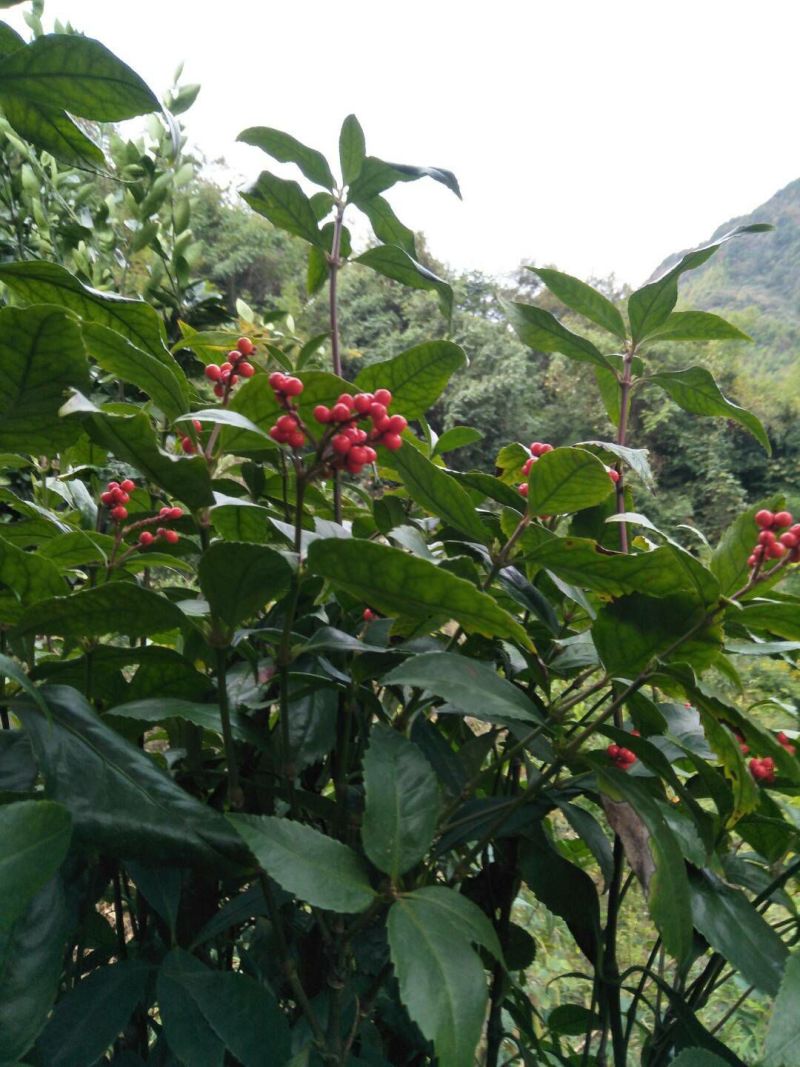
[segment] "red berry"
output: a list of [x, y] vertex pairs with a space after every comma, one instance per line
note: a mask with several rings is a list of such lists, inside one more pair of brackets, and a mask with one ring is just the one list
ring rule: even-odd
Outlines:
[[161, 536], [170, 544], [174, 544], [178, 543], [180, 536], [178, 532], [174, 530], [165, 529]]
[[387, 410], [385, 405], [378, 401], [374, 401], [370, 407], [370, 413], [374, 421], [387, 417]]
[[349, 420], [351, 416], [350, 409], [343, 403], [339, 403], [337, 402], [330, 411], [330, 421], [337, 422], [341, 422]]
[[331, 441], [332, 449], [336, 452], [343, 455], [351, 449], [352, 443], [350, 437], [343, 433], [339, 433], [334, 436]]
[[271, 437], [276, 441], [280, 443], [284, 440], [284, 436], [281, 430], [276, 426], [278, 425], [273, 425], [268, 432]]
[[780, 511], [774, 515], [773, 524], [779, 528], [792, 526], [793, 521], [793, 515], [787, 511]]
[[218, 384], [214, 386], [213, 393], [219, 398], [223, 398], [225, 390], [222, 385]]
[[101, 494], [100, 499], [102, 503], [109, 506], [115, 503], [116, 499], [115, 494], [111, 491], [106, 491]]
[[169, 513], [169, 518], [172, 520], [177, 520], [183, 516], [183, 510], [179, 507], [173, 507], [168, 509]]
[[281, 431], [286, 433], [293, 432], [298, 426], [297, 418], [293, 415], [289, 414], [285, 414], [278, 418], [276, 424]]
[[607, 752], [608, 756], [612, 759], [617, 759], [621, 750], [617, 744], [610, 744], [607, 748]]
[[391, 416], [388, 420], [388, 424], [386, 428], [389, 432], [396, 434], [400, 434], [405, 430], [408, 425], [407, 419], [400, 414]]
[[374, 621], [378, 616], [369, 608], [365, 608], [362, 614], [362, 618], [367, 622]]
[[183, 451], [188, 454], [193, 454], [196, 450], [194, 442], [188, 437], [184, 436], [181, 440], [181, 446]]
[[220, 371], [222, 376], [229, 375], [233, 369], [233, 365], [229, 362], [226, 361], [220, 365]]
[[107, 490], [120, 489], [120, 484], [116, 481], [109, 481], [107, 484]]
[[388, 407], [392, 402], [392, 394], [388, 389], [380, 388], [374, 392], [374, 400], [378, 403]]
[[138, 540], [139, 544], [145, 547], [149, 546], [155, 539], [154, 535], [148, 531], [142, 531], [139, 535]]
[[274, 372], [269, 375], [268, 382], [271, 388], [277, 391], [282, 391], [287, 378], [282, 372]]
[[762, 530], [759, 534], [757, 540], [758, 543], [764, 545], [769, 545], [775, 543], [776, 539], [776, 535], [770, 530]]
[[247, 337], [240, 337], [236, 343], [236, 347], [239, 353], [245, 356], [251, 355], [255, 349], [253, 342]]
[[338, 398], [337, 403], [341, 403], [348, 407], [348, 409], [352, 411], [354, 409], [355, 403], [354, 397], [348, 393], [342, 393]]
[[399, 435], [391, 433], [385, 433], [380, 442], [384, 447], [391, 451], [399, 450], [403, 444], [402, 439]]
[[362, 445], [353, 445], [348, 453], [348, 463], [350, 463], [361, 466], [365, 465], [368, 461], [368, 456], [367, 451]]
[[215, 364], [209, 364], [205, 369], [205, 375], [210, 381], [215, 382], [219, 381], [222, 373], [219, 365]]
[[792, 531], [788, 531], [780, 535], [780, 542], [788, 548], [793, 549], [800, 543], [800, 539]]
[[529, 493], [529, 487], [528, 483], [522, 483], [518, 485], [518, 491], [523, 497], [527, 497]]
[[356, 395], [353, 399], [353, 407], [355, 411], [362, 415], [368, 414], [369, 412], [374, 398], [369, 394], [362, 393]]
[[552, 444], [546, 443], [541, 445], [540, 450], [540, 455], [543, 455], [553, 451], [554, 447]]
[[289, 396], [299, 396], [303, 391], [304, 387], [302, 381], [295, 377], [289, 377], [285, 379], [282, 391]]
[[159, 517], [164, 518], [168, 518], [172, 510], [170, 506], [164, 506], [160, 508]]
[[383, 416], [373, 416], [373, 428], [380, 434], [391, 432], [391, 418], [388, 414]]
[[130, 479], [125, 479], [120, 485], [120, 487], [124, 492], [129, 493], [133, 492], [136, 488], [135, 482]]
[[786, 553], [786, 547], [779, 542], [769, 545], [765, 554], [770, 558], [779, 559]]
[[302, 431], [298, 429], [289, 434], [288, 441], [292, 448], [296, 449], [300, 448], [304, 445], [306, 440], [305, 435]]
[[194, 428], [196, 432], [201, 432], [203, 429], [203, 423], [198, 419], [193, 419], [192, 422]]
[[750, 568], [754, 567], [759, 561], [755, 555], [751, 555], [748, 559], [747, 563]]
[[618, 483], [620, 479], [620, 475], [618, 471], [610, 467], [607, 472], [609, 477], [614, 484]]
[[250, 363], [246, 361], [241, 361], [237, 368], [240, 375], [244, 378], [249, 379], [255, 374], [255, 367]]
[[364, 451], [366, 455], [365, 463], [372, 463], [376, 461], [377, 457], [377, 452], [373, 448], [369, 446], [365, 446]]
[[313, 410], [313, 416], [317, 422], [324, 424], [330, 420], [331, 413], [329, 408], [324, 405], [316, 405]]
[[533, 465], [537, 461], [531, 456], [523, 465], [522, 469], [522, 473], [525, 477], [529, 475]]
[[112, 518], [117, 522], [127, 519], [128, 515], [128, 510], [123, 506], [119, 505], [113, 508], [112, 508], [110, 513]]
[[755, 514], [754, 518], [757, 525], [763, 529], [767, 529], [772, 525], [775, 516], [770, 510], [762, 509]]

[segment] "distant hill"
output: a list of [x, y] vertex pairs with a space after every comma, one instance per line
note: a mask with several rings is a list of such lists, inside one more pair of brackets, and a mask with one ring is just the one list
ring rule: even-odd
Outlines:
[[[742, 236], [728, 243], [704, 266], [683, 276], [680, 285], [679, 306], [713, 311], [732, 320], [753, 338], [755, 345], [728, 346], [719, 352], [734, 375], [737, 398], [770, 420], [788, 414], [800, 415], [800, 183], [800, 178], [788, 185], [751, 213], [725, 222], [713, 233], [711, 241], [739, 225], [757, 222], [770, 222], [776, 229], [768, 233]], [[663, 262], [653, 276], [658, 276], [684, 253], [678, 253]]]

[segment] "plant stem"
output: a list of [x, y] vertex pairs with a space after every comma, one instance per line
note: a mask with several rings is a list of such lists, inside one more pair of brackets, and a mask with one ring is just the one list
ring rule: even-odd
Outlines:
[[[332, 372], [338, 377], [342, 376], [338, 310], [338, 273], [341, 267], [340, 250], [345, 204], [341, 199], [337, 205], [336, 215], [334, 220], [331, 252], [328, 258], [329, 272], [329, 323], [331, 342]], [[334, 515], [336, 523], [341, 523], [342, 511], [340, 471], [335, 471], [333, 487], [334, 497]]]
[[[624, 447], [626, 443], [630, 404], [630, 397], [632, 381], [632, 363], [636, 347], [631, 344], [627, 346], [623, 359], [623, 372], [620, 384], [620, 413], [617, 437], [617, 444]], [[617, 465], [619, 477], [616, 483], [616, 508], [617, 514], [623, 514], [625, 510], [625, 480], [622, 472], [623, 466], [620, 461]], [[620, 540], [621, 550], [627, 553], [629, 548], [627, 523], [621, 522], [620, 527]]]

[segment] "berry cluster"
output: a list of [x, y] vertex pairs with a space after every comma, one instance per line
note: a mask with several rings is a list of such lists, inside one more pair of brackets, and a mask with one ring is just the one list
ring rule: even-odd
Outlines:
[[[531, 453], [531, 457], [527, 459], [522, 468], [522, 473], [524, 477], [528, 477], [533, 466], [538, 460], [543, 455], [554, 450], [554, 446], [548, 443], [532, 442], [529, 447]], [[519, 494], [528, 497], [529, 487], [527, 482], [523, 482], [518, 487]]]
[[752, 568], [758, 567], [767, 559], [780, 559], [788, 554], [790, 562], [800, 562], [800, 524], [795, 524], [791, 513], [787, 511], [772, 512], [763, 508], [755, 514], [755, 522], [760, 530], [755, 547], [747, 563]]
[[626, 772], [637, 760], [636, 756], [631, 750], [613, 743], [607, 747], [607, 754], [612, 763], [619, 769]]
[[113, 481], [108, 482], [106, 490], [100, 495], [100, 501], [109, 509], [109, 513], [117, 529], [117, 537], [119, 541], [128, 534], [140, 531], [137, 539], [139, 547], [147, 547], [153, 544], [156, 540], [161, 539], [170, 544], [176, 544], [180, 538], [178, 532], [163, 525], [157, 527], [155, 534], [143, 528], [161, 522], [174, 521], [183, 517], [183, 510], [179, 507], [163, 506], [158, 515], [138, 521], [122, 528], [121, 524], [128, 518], [128, 511], [125, 506], [128, 502], [131, 494], [136, 488], [135, 482], [130, 479], [126, 479], [121, 482]]
[[[183, 435], [180, 440], [181, 447], [183, 452], [189, 455], [194, 454], [197, 450], [197, 446], [190, 436]], [[201, 432], [203, 427], [201, 421], [193, 418], [192, 423], [196, 432]]]
[[205, 369], [205, 375], [214, 385], [214, 392], [217, 397], [226, 399], [232, 388], [239, 382], [240, 378], [251, 378], [255, 373], [255, 367], [248, 361], [247, 357], [251, 356], [255, 349], [253, 342], [248, 337], [240, 337], [236, 344], [236, 348], [228, 352], [226, 361], [221, 364], [209, 364]]
[[301, 380], [293, 376], [289, 376], [279, 372], [273, 372], [269, 377], [268, 381], [275, 394], [276, 399], [281, 406], [287, 409], [287, 413], [280, 416], [269, 432], [271, 437], [279, 444], [287, 444], [294, 449], [302, 448], [306, 441], [306, 436], [302, 428], [301, 420], [297, 414], [292, 400], [303, 392], [304, 386]]
[[775, 767], [774, 760], [770, 757], [764, 757], [760, 759], [754, 758], [749, 761], [749, 769], [754, 779], [767, 785], [772, 785], [775, 781]]

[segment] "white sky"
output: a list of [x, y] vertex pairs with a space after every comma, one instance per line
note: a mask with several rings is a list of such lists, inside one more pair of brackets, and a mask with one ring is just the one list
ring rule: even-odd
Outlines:
[[[58, 16], [102, 41], [141, 74], [160, 96], [168, 87], [178, 61], [185, 60], [184, 81], [201, 81], [204, 90], [186, 118], [191, 139], [210, 156], [224, 156], [237, 173], [250, 180], [271, 163], [258, 149], [234, 144], [237, 133], [251, 125], [277, 126], [334, 158], [341, 119], [353, 110], [366, 130], [368, 151], [394, 162], [444, 166], [458, 175], [465, 201], [427, 179], [388, 194], [405, 224], [425, 232], [433, 255], [456, 267], [506, 273], [520, 263], [552, 264], [580, 276], [616, 274], [617, 279], [640, 284], [667, 254], [702, 241], [727, 218], [749, 212], [800, 174], [797, 120], [800, 5], [790, 0], [587, 0], [405, 0], [400, 5], [379, 0], [225, 0], [46, 0], [45, 25]], [[3, 14], [17, 28], [22, 28], [21, 8]]]

